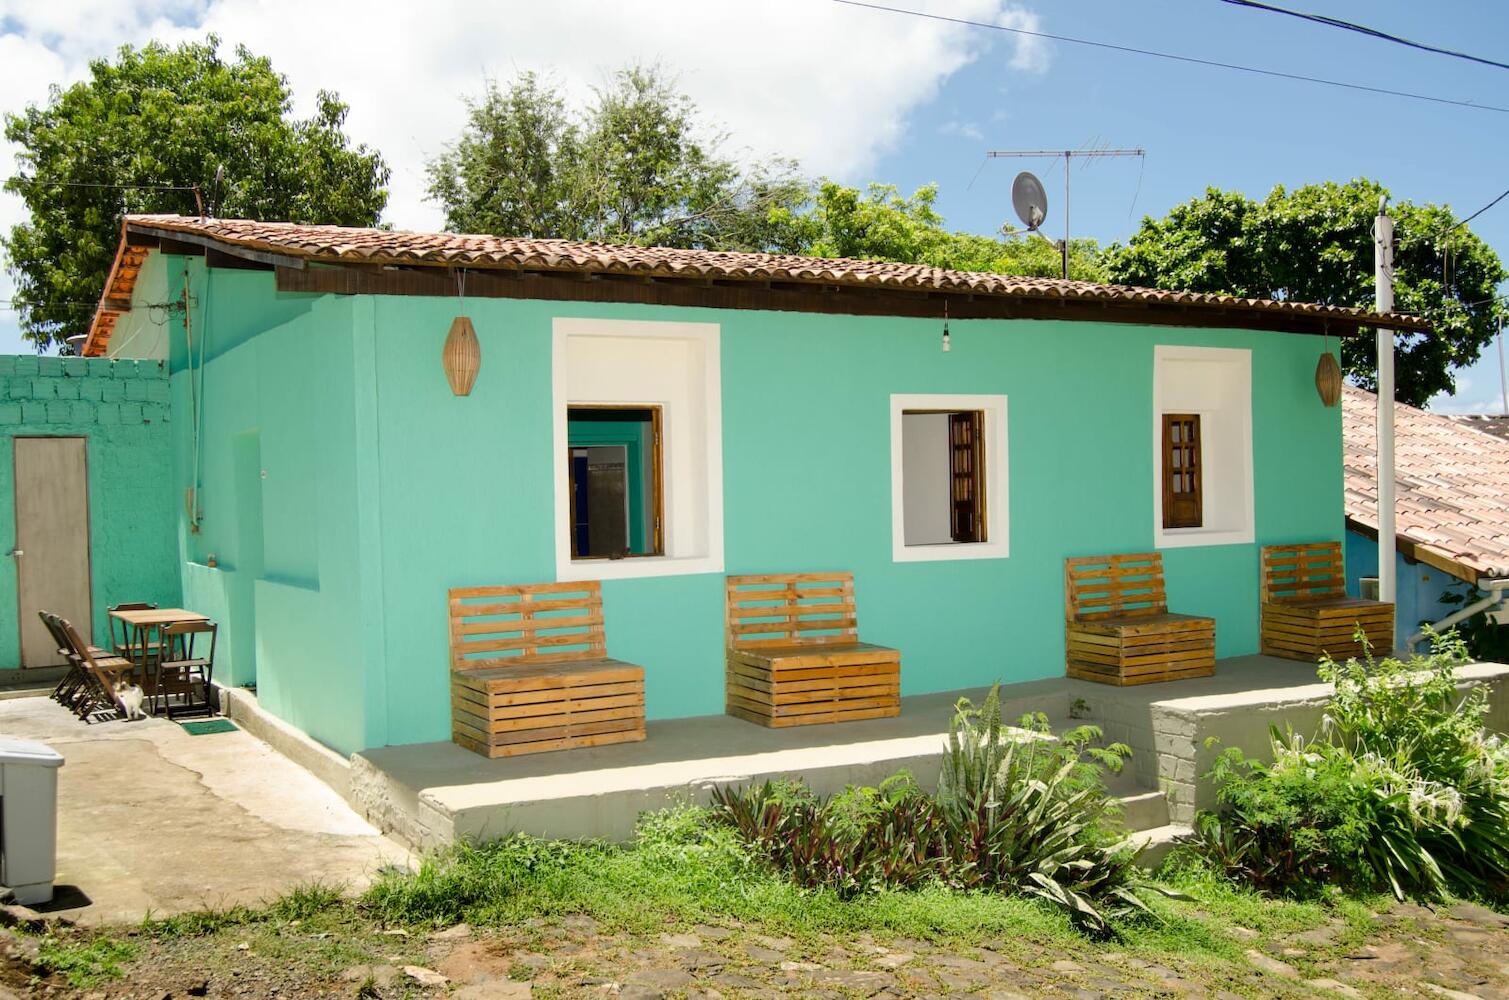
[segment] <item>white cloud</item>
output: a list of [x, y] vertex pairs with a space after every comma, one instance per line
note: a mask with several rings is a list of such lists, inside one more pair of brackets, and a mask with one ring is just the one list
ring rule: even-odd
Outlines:
[[[1014, 34], [1014, 49], [1010, 64], [1011, 68], [1019, 71], [1038, 74], [1046, 72], [1050, 61], [1048, 40], [1030, 35]], [[1020, 31], [1038, 32], [1042, 30], [1039, 16], [1026, 8], [1012, 5], [1001, 11], [996, 20], [998, 25]]]
[[[462, 94], [476, 94], [488, 77], [506, 79], [526, 68], [551, 74], [572, 93], [583, 96], [624, 63], [659, 61], [679, 74], [680, 84], [709, 116], [730, 131], [729, 149], [798, 157], [807, 172], [861, 181], [879, 157], [899, 142], [911, 117], [930, 102], [946, 79], [999, 43], [1015, 72], [1043, 72], [1049, 59], [1042, 40], [809, 0], [773, 0], [758, 4], [714, 4], [696, 0], [662, 0], [654, 5], [567, 0], [544, 4], [481, 5], [450, 0], [425, 4], [321, 2], [302, 0], [151, 0], [130, 4], [91, 0], [85, 3], [19, 4], [0, 0], [0, 50], [0, 109], [15, 111], [44, 97], [46, 82], [68, 83], [83, 76], [88, 58], [110, 55], [120, 44], [220, 35], [227, 48], [242, 42], [288, 76], [303, 114], [319, 88], [335, 89], [352, 107], [347, 129], [355, 138], [379, 148], [394, 168], [387, 220], [405, 229], [440, 226], [440, 211], [424, 199], [424, 163], [454, 137], [463, 122]], [[1037, 15], [1002, 0], [930, 0], [916, 6], [947, 11], [950, 16], [1036, 29]], [[13, 199], [0, 199], [0, 224], [15, 221], [21, 211]]]
[[938, 133], [945, 135], [955, 135], [974, 140], [983, 140], [985, 134], [975, 122], [951, 120], [939, 125]]

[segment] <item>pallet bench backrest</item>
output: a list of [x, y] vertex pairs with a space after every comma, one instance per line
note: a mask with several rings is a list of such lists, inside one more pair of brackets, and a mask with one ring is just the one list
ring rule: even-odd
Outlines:
[[606, 653], [600, 585], [598, 581], [459, 588], [449, 590], [450, 645], [452, 668], [459, 671], [503, 666], [604, 659]]
[[1333, 596], [1345, 596], [1345, 580], [1341, 546], [1338, 541], [1293, 545], [1269, 546], [1261, 550], [1260, 585], [1261, 603], [1281, 603]]
[[1137, 553], [1102, 556], [1076, 557], [1065, 560], [1066, 619], [1070, 622], [1086, 622], [1114, 618], [1152, 616], [1167, 614], [1167, 606], [1161, 553]]
[[778, 646], [813, 646], [851, 644], [857, 642], [857, 621], [852, 572], [728, 576], [727, 581], [727, 646], [733, 649], [755, 649]]

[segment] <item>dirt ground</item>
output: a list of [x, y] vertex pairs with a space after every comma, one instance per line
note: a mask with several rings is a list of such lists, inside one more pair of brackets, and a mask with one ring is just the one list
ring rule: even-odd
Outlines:
[[148, 912], [160, 916], [201, 908], [260, 903], [301, 884], [317, 881], [361, 887], [381, 865], [408, 862], [408, 851], [361, 819], [328, 787], [260, 741], [240, 731], [193, 737], [167, 719], [84, 723], [46, 697], [0, 699], [0, 734], [45, 742], [66, 757], [59, 773], [57, 899], [48, 909], [94, 925], [140, 921]]
[[[504, 930], [481, 930], [462, 925], [429, 934], [373, 927], [348, 906], [312, 919], [222, 927], [202, 936], [153, 936], [123, 928], [120, 939], [134, 951], [118, 978], [73, 988], [59, 972], [36, 980], [13, 958], [0, 982], [0, 1000], [7, 984], [17, 995], [72, 1000], [166, 1000], [185, 997], [442, 998], [509, 1000], [520, 998], [711, 998], [976, 996], [998, 1000], [1045, 997], [1103, 1000], [1122, 997], [1348, 997], [1425, 997], [1452, 1000], [1509, 1000], [1509, 917], [1467, 903], [1436, 912], [1410, 903], [1380, 914], [1362, 938], [1339, 922], [1275, 940], [1240, 927], [1227, 928], [1236, 958], [1228, 961], [1169, 954], [1156, 959], [1119, 952], [1114, 944], [1075, 949], [1011, 940], [963, 950], [915, 939], [884, 939], [868, 934], [807, 940], [768, 936], [743, 925], [672, 927], [654, 936], [605, 933], [587, 916], [537, 921]], [[90, 932], [58, 929], [60, 940], [86, 939]], [[19, 940], [0, 933], [0, 955]]]

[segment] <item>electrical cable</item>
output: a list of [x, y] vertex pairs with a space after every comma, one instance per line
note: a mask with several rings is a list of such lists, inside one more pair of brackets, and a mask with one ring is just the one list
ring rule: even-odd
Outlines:
[[1509, 64], [1416, 41], [1353, 22], [1329, 16], [1294, 10], [1254, 0], [1221, 0], [1228, 4], [1281, 14], [1325, 25], [1359, 33], [1367, 36], [1428, 52], [1444, 55], [1498, 68], [1509, 69]]
[[829, 0], [836, 4], [1004, 32], [1131, 54], [1147, 56], [1208, 67], [1226, 69], [1264, 76], [1290, 80], [1472, 109], [1509, 114], [1509, 107], [1441, 97], [1264, 68], [1254, 67], [1099, 41], [1020, 28], [855, 0]]

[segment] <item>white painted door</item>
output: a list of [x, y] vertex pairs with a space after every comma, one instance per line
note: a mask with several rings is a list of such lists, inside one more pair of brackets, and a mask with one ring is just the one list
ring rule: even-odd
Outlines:
[[17, 571], [21, 667], [53, 666], [60, 662], [55, 644], [37, 615], [42, 608], [68, 619], [86, 639], [92, 634], [88, 496], [85, 439], [76, 437], [18, 437], [14, 439], [15, 545], [11, 555]]

